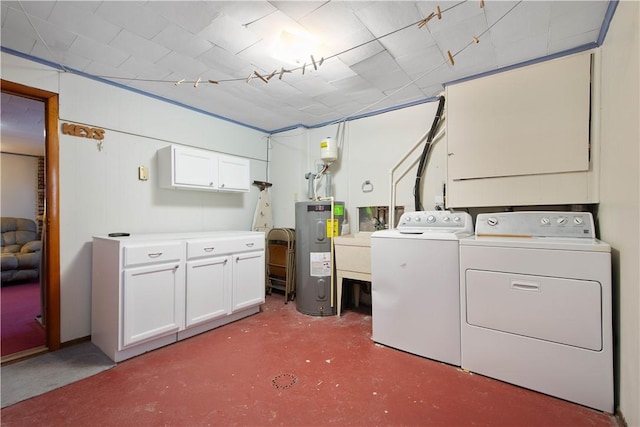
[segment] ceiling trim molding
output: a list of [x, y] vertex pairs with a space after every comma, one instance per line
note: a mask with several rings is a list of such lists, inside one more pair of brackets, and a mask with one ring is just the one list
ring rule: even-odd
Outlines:
[[62, 72], [69, 72], [73, 74], [116, 87], [141, 95], [145, 96], [177, 106], [212, 117], [255, 130], [269, 135], [270, 131], [260, 128], [209, 112], [184, 104], [156, 95], [115, 82], [67, 67], [62, 67], [61, 65], [31, 55], [25, 54], [0, 45], [0, 51], [9, 54], [29, 60], [58, 70]]
[[610, 0], [603, 22], [600, 31], [599, 36], [597, 40], [597, 46], [601, 46], [603, 43], [609, 28], [614, 14], [620, 0]]

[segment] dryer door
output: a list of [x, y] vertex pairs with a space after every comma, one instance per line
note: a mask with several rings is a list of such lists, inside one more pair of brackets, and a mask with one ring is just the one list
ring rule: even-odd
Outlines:
[[602, 332], [601, 283], [593, 281], [475, 270], [466, 270], [466, 322], [470, 325], [597, 351], [602, 350]]

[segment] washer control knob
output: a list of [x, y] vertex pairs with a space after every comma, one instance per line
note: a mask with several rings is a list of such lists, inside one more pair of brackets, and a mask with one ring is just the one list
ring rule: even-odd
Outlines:
[[421, 220], [420, 216], [416, 216], [415, 219], [416, 222], [421, 222]]
[[454, 222], [458, 223], [461, 222], [461, 217], [457, 216], [456, 216], [453, 218]]
[[445, 221], [445, 223], [450, 221], [451, 219], [450, 217], [446, 216], [442, 219], [444, 223]]
[[431, 223], [435, 223], [436, 221], [436, 217], [433, 215], [429, 215], [427, 218], [427, 222]]
[[560, 217], [558, 218], [557, 218], [556, 222], [558, 223], [556, 224], [562, 225], [566, 224], [567, 220], [567, 218], [565, 217]]
[[489, 217], [486, 221], [486, 223], [490, 226], [496, 226], [498, 223], [498, 219], [495, 217]]
[[578, 225], [582, 225], [584, 221], [582, 217], [578, 216], [575, 216], [573, 220], [574, 224]]
[[540, 220], [541, 225], [549, 225], [550, 223], [550, 219], [547, 217], [542, 217]]

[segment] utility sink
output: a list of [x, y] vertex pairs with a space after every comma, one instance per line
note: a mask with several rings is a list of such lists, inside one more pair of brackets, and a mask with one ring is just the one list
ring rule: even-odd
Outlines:
[[[334, 237], [335, 259], [337, 274], [337, 295], [338, 299], [337, 314], [340, 315], [341, 309], [342, 283], [344, 278], [347, 278], [364, 281], [371, 282], [371, 253], [370, 246], [372, 233], [368, 232], [360, 232], [358, 233], [345, 235]], [[353, 283], [354, 288], [355, 304], [357, 308], [359, 304], [360, 285], [357, 281]]]

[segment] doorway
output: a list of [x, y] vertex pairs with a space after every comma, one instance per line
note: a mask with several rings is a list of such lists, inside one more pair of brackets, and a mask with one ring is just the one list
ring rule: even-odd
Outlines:
[[44, 199], [44, 211], [42, 227], [42, 235], [41, 266], [39, 275], [42, 286], [42, 314], [41, 321], [45, 327], [45, 341], [43, 346], [13, 354], [2, 356], [1, 363], [6, 363], [45, 352], [59, 349], [60, 345], [60, 272], [59, 205], [59, 151], [58, 128], [58, 94], [2, 80], [1, 85], [2, 94], [9, 94], [42, 102], [44, 107], [45, 148], [44, 165], [44, 178], [45, 182]]

